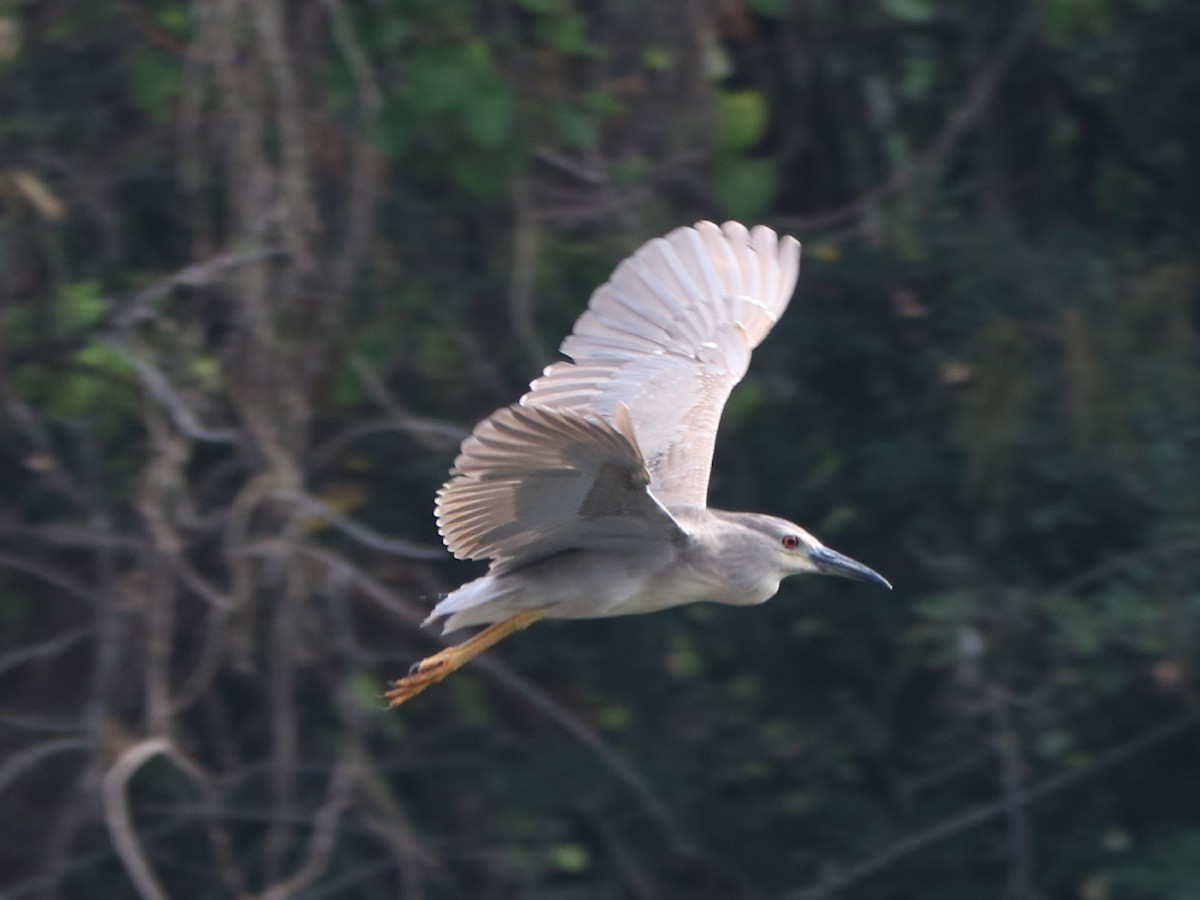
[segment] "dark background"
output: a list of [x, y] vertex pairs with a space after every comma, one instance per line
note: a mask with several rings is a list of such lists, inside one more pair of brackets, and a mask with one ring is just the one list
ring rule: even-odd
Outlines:
[[[44, 0], [0, 5], [0, 881], [5, 898], [776, 898], [1190, 900], [1200, 896], [1200, 288], [1200, 5], [1193, 0], [721, 0], [653, 3], [628, 0]], [[466, 428], [524, 390], [615, 262], [648, 238], [701, 218], [765, 222], [805, 241], [799, 293], [727, 409], [711, 496], [715, 505], [785, 515], [891, 578], [894, 594], [832, 579], [796, 578], [758, 609], [700, 606], [638, 618], [538, 625], [396, 713], [381, 708], [382, 685], [438, 645], [418, 624], [435, 596], [480, 572], [440, 550], [431, 502]]]

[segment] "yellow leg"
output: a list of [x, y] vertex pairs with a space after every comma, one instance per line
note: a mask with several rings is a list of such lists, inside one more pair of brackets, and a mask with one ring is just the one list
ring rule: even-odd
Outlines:
[[491, 625], [459, 644], [448, 647], [435, 654], [420, 661], [407, 676], [393, 681], [385, 695], [390, 708], [395, 708], [432, 685], [446, 678], [480, 653], [507, 637], [544, 617], [545, 613], [537, 609], [519, 613]]

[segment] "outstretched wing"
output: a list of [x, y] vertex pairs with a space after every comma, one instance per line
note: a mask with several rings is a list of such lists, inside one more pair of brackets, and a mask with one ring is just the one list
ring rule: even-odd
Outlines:
[[788, 304], [798, 275], [800, 244], [789, 236], [782, 239], [762, 225], [748, 231], [742, 224], [701, 222], [649, 242], [618, 266], [609, 281], [595, 291], [586, 310], [559, 349], [574, 361], [551, 364], [519, 402], [526, 408], [587, 411], [613, 422], [619, 408], [626, 406], [651, 479], [650, 490], [666, 506], [706, 506], [709, 476], [719, 420], [728, 395], [746, 372], [752, 351], [768, 333]]
[[613, 422], [572, 410], [514, 405], [498, 410], [478, 425], [463, 444], [449, 480], [438, 492], [435, 516], [447, 547], [457, 558], [493, 559], [493, 571], [501, 571], [568, 549], [631, 549], [682, 536], [682, 530], [648, 490], [650, 478], [634, 439], [627, 413], [617, 408]]

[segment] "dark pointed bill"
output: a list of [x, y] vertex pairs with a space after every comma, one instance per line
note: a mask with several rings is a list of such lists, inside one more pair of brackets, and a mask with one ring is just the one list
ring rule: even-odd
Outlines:
[[881, 575], [864, 565], [842, 554], [824, 547], [811, 549], [808, 556], [821, 574], [836, 576], [875, 583], [891, 589], [891, 584]]

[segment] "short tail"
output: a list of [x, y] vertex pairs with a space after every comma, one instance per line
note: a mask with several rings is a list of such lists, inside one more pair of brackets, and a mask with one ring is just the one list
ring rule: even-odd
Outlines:
[[491, 623], [511, 615], [514, 610], [510, 603], [519, 595], [519, 589], [492, 575], [485, 575], [466, 584], [449, 594], [436, 605], [422, 625], [429, 625], [444, 617], [443, 634], [448, 634], [461, 628]]

